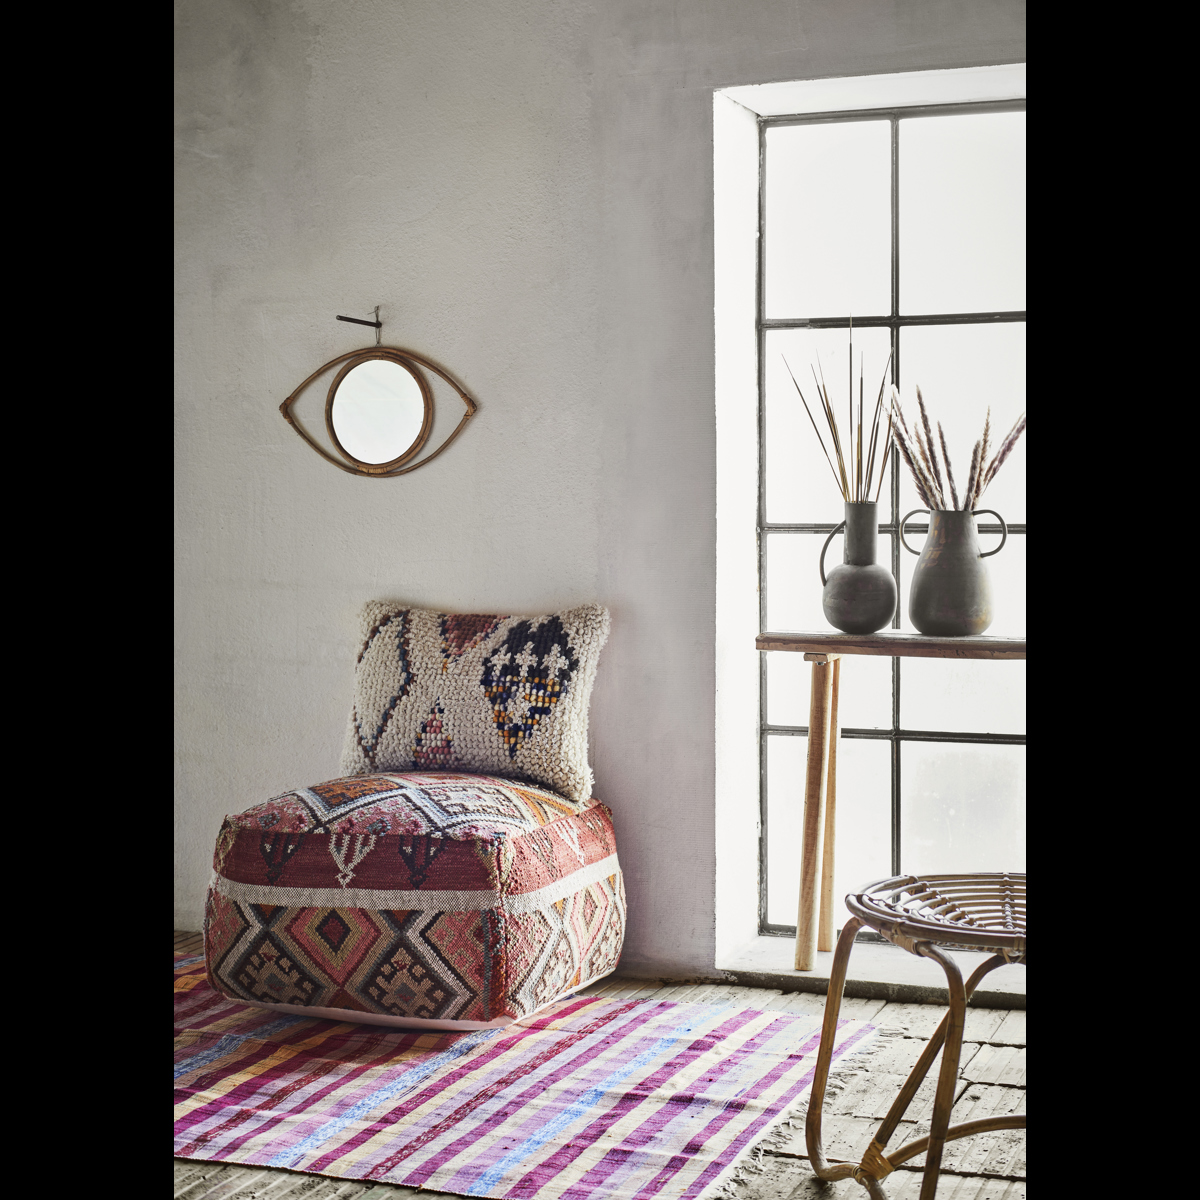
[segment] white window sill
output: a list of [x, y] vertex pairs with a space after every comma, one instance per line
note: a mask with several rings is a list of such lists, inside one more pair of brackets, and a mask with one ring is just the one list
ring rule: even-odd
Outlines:
[[[944, 973], [939, 965], [889, 945], [858, 942], [850, 955], [845, 994], [850, 997], [875, 998], [903, 1002], [948, 1004]], [[794, 941], [789, 938], [759, 936], [717, 962], [716, 966], [738, 985], [807, 992], [826, 993], [833, 954], [818, 952], [814, 970], [805, 972], [793, 970]], [[1026, 966], [1006, 965], [985, 976], [971, 1004], [976, 1007], [1020, 1009], [1026, 1008]], [[966, 977], [989, 956], [985, 952], [949, 951]]]

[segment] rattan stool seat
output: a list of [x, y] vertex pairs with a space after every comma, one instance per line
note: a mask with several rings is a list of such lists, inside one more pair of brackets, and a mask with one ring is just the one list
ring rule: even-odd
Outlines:
[[[897, 876], [873, 883], [845, 900], [851, 916], [841, 931], [831, 968], [821, 1040], [806, 1122], [806, 1138], [810, 1160], [817, 1175], [824, 1180], [855, 1179], [877, 1200], [887, 1200], [881, 1181], [902, 1163], [925, 1153], [926, 1157], [919, 1200], [934, 1200], [945, 1142], [961, 1137], [1000, 1129], [1025, 1128], [1024, 1114], [996, 1116], [952, 1126], [949, 1121], [955, 1095], [967, 1003], [983, 977], [1000, 966], [1026, 962], [1026, 875], [1013, 873], [989, 874], [936, 874]], [[945, 972], [950, 1009], [926, 1046], [858, 1165], [826, 1159], [821, 1140], [821, 1119], [833, 1043], [850, 955], [856, 934], [865, 925], [912, 954], [937, 962]], [[888, 1153], [887, 1146], [940, 1050], [942, 1057], [929, 1134]], [[939, 947], [992, 952], [965, 982], [955, 960]]]
[[892, 942], [912, 952], [917, 941], [1003, 954], [1007, 962], [1024, 962], [1026, 949], [1026, 874], [1011, 873], [984, 874], [932, 874], [893, 877], [870, 884], [860, 893], [846, 897], [846, 906], [854, 916]]

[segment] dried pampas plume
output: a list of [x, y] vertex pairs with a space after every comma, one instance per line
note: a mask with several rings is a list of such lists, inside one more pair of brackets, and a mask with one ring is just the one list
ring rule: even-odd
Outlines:
[[[1025, 430], [1026, 414], [1022, 413], [989, 463], [987, 457], [991, 444], [991, 425], [989, 408], [981, 438], [974, 445], [966, 489], [959, 498], [941, 424], [937, 424], [938, 440], [934, 441], [930, 420], [920, 388], [915, 389], [921, 421], [911, 432], [904, 416], [897, 389], [892, 387], [889, 420], [897, 446], [912, 475], [918, 495], [928, 509], [946, 511], [975, 510], [981, 497]], [[941, 469], [944, 465], [951, 503], [947, 504]], [[938, 460], [939, 446], [941, 451], [941, 464]]]

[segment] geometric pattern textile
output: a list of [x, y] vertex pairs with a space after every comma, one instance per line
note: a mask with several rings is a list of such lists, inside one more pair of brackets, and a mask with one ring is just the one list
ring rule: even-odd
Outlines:
[[449, 614], [372, 602], [361, 613], [361, 640], [355, 673], [354, 696], [341, 763], [342, 774], [443, 769], [483, 773], [532, 781], [580, 804], [591, 794], [592, 776], [587, 760], [588, 705], [601, 649], [608, 635], [610, 620], [607, 609], [594, 605], [537, 617]]
[[[505, 1028], [462, 1033], [407, 1033], [254, 1010], [212, 992], [198, 958], [176, 961], [175, 1155], [183, 1158], [281, 1168], [328, 1176], [512, 1200], [707, 1200], [732, 1180], [739, 1163], [802, 1101], [811, 1084], [820, 1037], [820, 1016], [715, 1004], [579, 996], [561, 1000], [533, 1019]], [[871, 1046], [874, 1028], [860, 1021], [841, 1020], [832, 1053], [835, 1062]]]
[[285, 793], [223, 822], [217, 841], [205, 915], [205, 946], [209, 977], [216, 991], [252, 1004], [378, 1024], [447, 1029], [504, 1026], [615, 970], [625, 929], [625, 896], [610, 812], [595, 801], [577, 805], [547, 790], [496, 777], [444, 772], [388, 773], [342, 778]]

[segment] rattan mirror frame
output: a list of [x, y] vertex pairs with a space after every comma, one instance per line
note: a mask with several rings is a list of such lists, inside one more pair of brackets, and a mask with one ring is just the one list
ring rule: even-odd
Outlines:
[[[387, 478], [408, 473], [430, 462], [444, 451], [459, 435], [479, 406], [448, 373], [427, 358], [413, 351], [392, 347], [370, 347], [349, 352], [327, 362], [302, 382], [280, 405], [281, 414], [297, 433], [326, 461], [348, 473], [375, 478]], [[396, 363], [416, 378], [424, 400], [425, 410], [422, 428], [416, 439], [401, 456], [387, 463], [377, 464], [364, 463], [350, 455], [338, 441], [332, 425], [332, 408], [337, 389], [347, 374], [356, 366], [371, 359], [381, 359]], [[410, 461], [423, 450], [432, 430], [434, 415], [434, 399], [431, 387], [421, 368], [428, 370], [446, 382], [464, 403], [465, 411], [458, 424], [438, 448], [416, 462]], [[341, 366], [328, 391], [325, 406], [326, 430], [333, 446], [341, 458], [332, 454], [302, 426], [293, 411], [294, 404], [311, 384], [332, 369]]]

